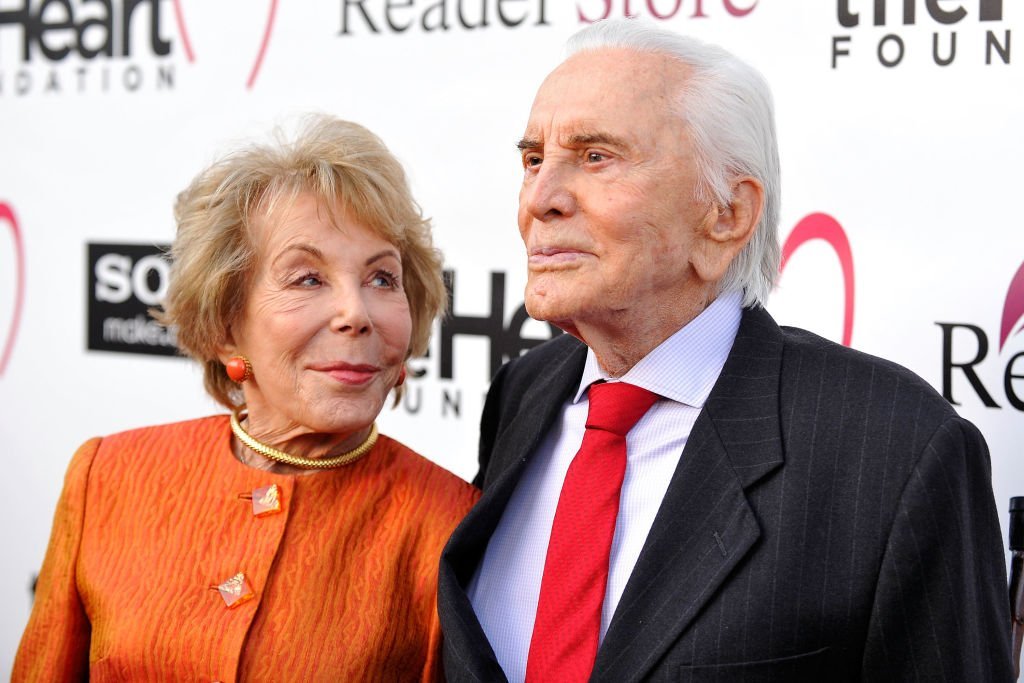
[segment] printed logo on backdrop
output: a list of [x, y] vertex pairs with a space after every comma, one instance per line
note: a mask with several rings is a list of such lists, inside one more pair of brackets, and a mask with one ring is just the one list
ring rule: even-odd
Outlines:
[[[952, 405], [962, 405], [953, 394], [953, 377], [956, 372], [968, 381], [970, 391], [956, 393], [963, 400], [978, 401], [988, 408], [999, 409], [1006, 404], [1019, 411], [1024, 411], [1024, 344], [1019, 343], [1024, 337], [1020, 334], [1024, 327], [1024, 262], [1011, 279], [1003, 304], [1000, 322], [997, 333], [991, 336], [999, 343], [990, 355], [990, 338], [984, 327], [973, 322], [936, 322], [942, 333], [942, 394]], [[989, 370], [1001, 368], [1002, 386], [995, 388], [984, 384], [977, 371], [983, 367]]]
[[833, 35], [831, 43], [831, 67], [836, 70], [847, 64], [869, 62], [888, 68], [897, 68], [908, 62], [944, 67], [957, 63], [986, 66], [1011, 64], [1011, 31], [1004, 23], [1003, 10], [1004, 0], [965, 0], [941, 3], [937, 0], [836, 0], [836, 19], [841, 32]]
[[0, 202], [0, 223], [9, 230], [12, 253], [1, 260], [9, 274], [13, 273], [13, 285], [10, 290], [10, 299], [2, 302], [3, 310], [8, 310], [9, 314], [3, 320], [0, 325], [6, 324], [6, 329], [0, 327], [0, 376], [2, 376], [10, 360], [17, 337], [25, 295], [25, 266], [24, 245], [19, 224], [14, 211], [8, 203]]
[[170, 356], [177, 355], [175, 330], [161, 325], [148, 314], [149, 309], [160, 305], [168, 287], [170, 263], [165, 255], [168, 246], [127, 244], [89, 243], [87, 251], [87, 348], [91, 350]]
[[[469, 31], [493, 28], [511, 29], [534, 26], [550, 26], [547, 0], [407, 0], [401, 3], [388, 0], [340, 0], [340, 36], [388, 33], [401, 34], [411, 29], [428, 33], [455, 30]], [[682, 18], [701, 19], [721, 14], [737, 17], [747, 16], [756, 8], [759, 0], [575, 0], [577, 23], [586, 24], [609, 18], [643, 16], [658, 20]]]
[[548, 26], [545, 0], [407, 0], [403, 3], [374, 0], [340, 0], [340, 26], [339, 35], [390, 33], [400, 34], [412, 29], [429, 33], [438, 31], [487, 29], [492, 27], [515, 28], [522, 26]]
[[[181, 0], [14, 0], [18, 3], [0, 3], [0, 97], [13, 96], [127, 93], [170, 91], [176, 87], [179, 64], [201, 62], [203, 52], [193, 49]], [[252, 50], [254, 58], [246, 79], [239, 73], [238, 82], [252, 88], [260, 71], [273, 28], [278, 0], [258, 3], [256, 12], [266, 13], [261, 36], [253, 37], [252, 44], [232, 45], [235, 50]], [[202, 5], [194, 4], [191, 9], [201, 9]]]

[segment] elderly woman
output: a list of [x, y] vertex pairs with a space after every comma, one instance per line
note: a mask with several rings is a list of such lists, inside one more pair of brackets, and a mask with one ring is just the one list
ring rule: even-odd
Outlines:
[[430, 329], [445, 300], [439, 257], [398, 162], [372, 133], [353, 123], [318, 117], [290, 144], [249, 148], [223, 159], [197, 177], [178, 199], [172, 278], [162, 321], [177, 325], [180, 348], [203, 365], [207, 391], [232, 413], [87, 440], [70, 463], [31, 617], [14, 665], [14, 681], [126, 680], [253, 681], [419, 680], [437, 678], [439, 634], [435, 601], [437, 562], [447, 536], [477, 497], [474, 488], [376, 430], [375, 421], [390, 393], [402, 385], [408, 356], [426, 351]]

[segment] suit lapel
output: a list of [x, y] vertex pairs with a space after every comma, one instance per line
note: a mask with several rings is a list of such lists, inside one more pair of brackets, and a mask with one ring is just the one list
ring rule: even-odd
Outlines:
[[735, 342], [721, 374], [693, 428], [673, 478], [599, 650], [591, 681], [631, 681], [643, 678], [687, 628], [759, 537], [761, 532], [743, 490], [781, 465], [783, 460], [778, 400], [782, 347], [781, 332], [769, 315], [761, 309], [746, 310]]
[[549, 374], [533, 383], [518, 402], [518, 408], [515, 414], [501, 424], [492, 452], [482, 498], [458, 527], [449, 545], [450, 557], [457, 551], [462, 559], [471, 561], [469, 575], [462, 577], [466, 583], [475, 568], [524, 470], [530, 456], [536, 449], [541, 439], [558, 416], [565, 400], [570, 397], [578, 385], [586, 355], [586, 347], [580, 343], [575, 343], [561, 356], [548, 365]]
[[466, 589], [531, 455], [560, 412], [563, 403], [577, 388], [586, 356], [586, 347], [580, 343], [568, 345], [565, 354], [553, 359], [546, 368], [548, 375], [535, 381], [517, 403], [518, 409], [511, 419], [503, 420], [491, 454], [482, 497], [454, 532], [441, 557], [439, 580], [439, 609], [445, 628], [446, 659], [458, 659], [457, 671], [448, 672], [449, 680], [505, 681], [505, 677], [469, 601]]
[[561, 412], [564, 402], [572, 396], [578, 386], [587, 354], [587, 348], [581, 343], [573, 343], [567, 350], [565, 354], [550, 365], [548, 375], [531, 384], [519, 402], [516, 414], [503, 424], [496, 440], [492, 455], [492, 463], [485, 480], [485, 497], [501, 505], [499, 512], [503, 510], [516, 485], [529, 458]]

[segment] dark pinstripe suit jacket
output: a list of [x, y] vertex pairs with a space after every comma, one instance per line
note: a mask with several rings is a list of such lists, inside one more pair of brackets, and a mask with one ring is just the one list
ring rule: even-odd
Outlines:
[[[988, 451], [980, 434], [917, 376], [896, 365], [841, 347], [804, 331], [779, 327], [764, 310], [748, 309], [723, 372], [694, 427], [654, 523], [598, 654], [591, 681], [1010, 681], [1008, 604], [1001, 534], [992, 495]], [[493, 381], [482, 419], [480, 482], [485, 495], [454, 533], [441, 559], [439, 594], [446, 675], [450, 681], [504, 681], [504, 676], [464, 592], [528, 459], [581, 377], [586, 347], [565, 334], [504, 366]]]

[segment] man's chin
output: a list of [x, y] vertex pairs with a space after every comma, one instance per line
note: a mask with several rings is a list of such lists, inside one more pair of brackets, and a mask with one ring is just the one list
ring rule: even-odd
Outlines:
[[531, 292], [528, 286], [524, 299], [524, 305], [528, 314], [535, 320], [557, 324], [556, 320], [561, 317], [562, 302], [559, 297], [554, 297], [545, 292]]
[[550, 296], [531, 294], [527, 292], [526, 299], [524, 303], [528, 314], [535, 320], [552, 324], [569, 334], [579, 337], [574, 320], [575, 305]]

